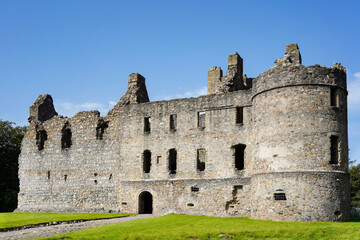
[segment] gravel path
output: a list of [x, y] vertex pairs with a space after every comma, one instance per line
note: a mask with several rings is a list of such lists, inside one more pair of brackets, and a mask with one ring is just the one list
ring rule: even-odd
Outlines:
[[151, 214], [139, 214], [141, 215], [136, 215], [125, 217], [108, 219], [100, 220], [95, 220], [77, 223], [65, 223], [57, 225], [47, 226], [43, 227], [39, 227], [27, 229], [0, 233], [0, 240], [26, 239], [43, 238], [67, 233], [101, 226], [111, 224], [125, 222], [139, 219], [150, 218], [154, 216]]

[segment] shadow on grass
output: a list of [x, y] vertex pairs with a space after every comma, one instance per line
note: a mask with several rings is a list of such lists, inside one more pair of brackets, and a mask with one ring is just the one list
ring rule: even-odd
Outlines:
[[351, 217], [351, 222], [360, 222], [360, 217]]

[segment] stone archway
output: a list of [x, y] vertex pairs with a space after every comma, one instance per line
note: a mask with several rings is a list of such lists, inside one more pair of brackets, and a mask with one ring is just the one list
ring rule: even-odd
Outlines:
[[140, 214], [152, 214], [153, 210], [153, 197], [151, 193], [147, 191], [144, 191], [139, 195], [138, 204], [139, 202], [138, 207], [139, 205], [138, 212]]

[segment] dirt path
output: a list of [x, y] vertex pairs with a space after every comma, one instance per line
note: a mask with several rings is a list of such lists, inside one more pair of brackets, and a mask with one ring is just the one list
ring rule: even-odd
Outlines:
[[96, 220], [78, 223], [65, 223], [57, 225], [47, 226], [43, 227], [39, 227], [27, 229], [0, 233], [0, 239], [5, 240], [22, 239], [26, 239], [43, 238], [67, 233], [101, 226], [111, 224], [130, 221], [139, 219], [150, 218], [154, 216], [150, 214], [141, 214], [139, 215], [131, 216], [119, 218], [106, 219], [102, 220]]

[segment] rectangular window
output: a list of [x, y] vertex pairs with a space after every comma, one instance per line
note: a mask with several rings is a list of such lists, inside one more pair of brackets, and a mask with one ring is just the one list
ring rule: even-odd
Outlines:
[[169, 163], [168, 167], [170, 175], [171, 174], [176, 174], [177, 164], [177, 153], [176, 149], [170, 149], [169, 152]]
[[232, 147], [234, 149], [235, 167], [237, 170], [241, 170], [244, 169], [244, 163], [245, 151], [246, 145], [242, 144], [239, 144]]
[[330, 164], [338, 164], [339, 158], [339, 137], [334, 135], [330, 137], [330, 155], [331, 153], [330, 160]]
[[198, 149], [197, 152], [197, 170], [202, 171], [206, 170], [205, 169], [205, 161], [206, 153], [205, 149]]
[[330, 98], [331, 106], [335, 107], [339, 107], [338, 91], [337, 88], [332, 87], [330, 90]]
[[146, 133], [150, 133], [151, 127], [151, 118], [149, 117], [145, 117], [144, 120], [144, 132]]
[[194, 186], [192, 186], [191, 189], [192, 192], [199, 192], [199, 188]]
[[199, 112], [198, 113], [198, 127], [201, 128], [205, 128], [205, 112], [203, 111]]
[[176, 114], [172, 114], [171, 116], [170, 114], [170, 130], [175, 131], [177, 127], [177, 116]]
[[157, 164], [160, 164], [161, 158], [161, 156], [157, 156]]
[[274, 193], [274, 200], [279, 201], [283, 200], [287, 200], [286, 197], [285, 193]]
[[146, 149], [143, 153], [143, 172], [146, 173], [150, 173], [151, 163], [151, 151], [147, 150]]
[[243, 124], [243, 107], [237, 107], [236, 110], [236, 124]]

